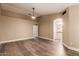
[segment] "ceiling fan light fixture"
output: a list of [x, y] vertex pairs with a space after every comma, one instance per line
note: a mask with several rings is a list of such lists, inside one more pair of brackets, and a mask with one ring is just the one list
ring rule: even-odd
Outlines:
[[34, 16], [32, 16], [32, 19], [35, 20], [37, 18]]
[[37, 18], [34, 16], [34, 12], [35, 8], [31, 8], [33, 9], [33, 15], [30, 17], [34, 20]]

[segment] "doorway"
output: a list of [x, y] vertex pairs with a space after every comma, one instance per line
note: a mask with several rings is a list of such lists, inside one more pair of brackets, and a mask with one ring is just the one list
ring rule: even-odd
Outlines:
[[36, 38], [38, 37], [38, 26], [39, 25], [35, 24], [33, 26], [33, 37]]
[[56, 19], [55, 19], [53, 24], [54, 26], [53, 25], [54, 31], [53, 30], [54, 33], [54, 37], [53, 35], [54, 41], [62, 41], [63, 35], [63, 19], [62, 18], [58, 18]]

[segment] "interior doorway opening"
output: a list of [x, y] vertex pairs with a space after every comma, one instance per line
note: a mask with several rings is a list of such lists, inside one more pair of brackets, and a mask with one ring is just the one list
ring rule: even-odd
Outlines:
[[34, 24], [33, 27], [33, 37], [36, 38], [38, 37], [38, 24]]
[[58, 40], [56, 41], [62, 41], [63, 35], [63, 18], [58, 18], [56, 19], [55, 19], [53, 24], [54, 26], [53, 25], [54, 32], [53, 30], [54, 33], [54, 37], [53, 35], [54, 41]]

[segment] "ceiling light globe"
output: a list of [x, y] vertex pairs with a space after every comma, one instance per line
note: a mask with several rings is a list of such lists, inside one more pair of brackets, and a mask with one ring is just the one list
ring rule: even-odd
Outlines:
[[37, 18], [34, 16], [32, 16], [32, 19], [35, 20]]

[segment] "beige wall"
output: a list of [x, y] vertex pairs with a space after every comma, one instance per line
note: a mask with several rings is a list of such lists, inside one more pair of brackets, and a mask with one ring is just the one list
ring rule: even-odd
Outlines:
[[[21, 15], [19, 17], [15, 17], [14, 15], [11, 15], [12, 13], [8, 14], [7, 13], [6, 14], [5, 13], [1, 14], [1, 16], [0, 16], [0, 42], [3, 42], [3, 41], [9, 41], [9, 40], [17, 40], [17, 39], [29, 38], [34, 36], [32, 36], [32, 20], [29, 19], [27, 16], [26, 17], [24, 16], [24, 17], [22, 16], [22, 17], [20, 17]], [[18, 14], [19, 15], [19, 14]], [[11, 15], [11, 16], [10, 15]], [[24, 18], [25, 17], [25, 18]]]
[[78, 27], [79, 23], [79, 5], [75, 5], [77, 6], [72, 6], [68, 8], [68, 10], [67, 14], [63, 16], [64, 20], [64, 27], [65, 25], [64, 30], [64, 43], [71, 47], [76, 48], [78, 48], [79, 50], [79, 25]]
[[79, 25], [78, 27], [79, 23], [79, 5], [75, 6], [73, 6], [69, 8], [69, 39], [70, 43], [73, 43], [69, 46], [71, 46], [75, 48], [79, 48]]
[[63, 29], [63, 42], [68, 45], [69, 43], [69, 9], [67, 7], [66, 12], [67, 13], [62, 16], [64, 24]]
[[42, 37], [49, 38], [50, 36], [50, 21], [49, 16], [44, 16], [40, 18], [39, 23], [39, 36]]
[[56, 18], [61, 17], [61, 14], [50, 14], [52, 15], [47, 15], [40, 17], [39, 22], [39, 36], [42, 37], [46, 38], [53, 39], [53, 22]]
[[1, 5], [0, 7], [0, 16], [1, 14]]

